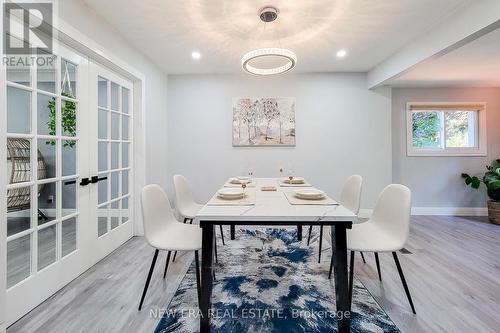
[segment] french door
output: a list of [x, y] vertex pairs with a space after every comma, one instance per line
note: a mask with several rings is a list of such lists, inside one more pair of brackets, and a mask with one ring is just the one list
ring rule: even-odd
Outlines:
[[96, 64], [91, 64], [90, 71], [91, 82], [97, 83], [91, 91], [90, 99], [91, 103], [90, 124], [98, 124], [90, 129], [91, 137], [91, 150], [98, 153], [90, 156], [90, 168], [93, 181], [98, 185], [92, 187], [90, 192], [91, 220], [97, 222], [91, 242], [95, 262], [115, 249], [133, 235], [133, 226], [131, 222], [132, 210], [132, 191], [131, 182], [133, 178], [132, 159], [132, 125], [133, 121], [132, 106], [132, 83], [109, 70]]
[[7, 172], [7, 291], [6, 325], [10, 325], [131, 237], [133, 233], [132, 208], [132, 127], [133, 122], [132, 83], [112, 72], [98, 65], [64, 45], [58, 45], [56, 55], [46, 55], [53, 61], [37, 62], [28, 67], [8, 67], [6, 71], [6, 128], [7, 161], [2, 161], [0, 172]]

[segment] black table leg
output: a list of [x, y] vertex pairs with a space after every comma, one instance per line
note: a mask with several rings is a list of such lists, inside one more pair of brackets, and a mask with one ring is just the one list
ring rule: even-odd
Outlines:
[[350, 332], [350, 316], [348, 290], [347, 252], [346, 226], [340, 225], [336, 225], [334, 228], [334, 234], [332, 234], [332, 243], [334, 244], [335, 250], [332, 254], [334, 257], [334, 272], [335, 284], [336, 302], [338, 321], [338, 333], [345, 333]]
[[211, 305], [211, 300], [213, 276], [212, 274], [213, 266], [214, 229], [214, 226], [210, 224], [200, 226], [202, 227], [202, 253], [201, 286], [201, 297], [200, 308], [201, 312], [200, 321], [200, 333], [210, 333], [210, 320], [209, 313]]
[[297, 235], [298, 241], [302, 241], [302, 225], [298, 225], [297, 230]]
[[230, 225], [230, 236], [231, 240], [234, 240], [235, 238], [235, 225]]

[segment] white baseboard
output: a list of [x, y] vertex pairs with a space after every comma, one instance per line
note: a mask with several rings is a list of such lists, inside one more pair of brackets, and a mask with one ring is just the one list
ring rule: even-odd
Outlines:
[[[455, 216], [488, 216], [488, 211], [486, 207], [412, 207], [412, 215], [416, 215]], [[369, 218], [374, 210], [372, 209], [360, 209], [358, 216], [361, 218]]]
[[460, 216], [488, 216], [488, 211], [486, 207], [412, 207], [412, 215], [439, 215]]

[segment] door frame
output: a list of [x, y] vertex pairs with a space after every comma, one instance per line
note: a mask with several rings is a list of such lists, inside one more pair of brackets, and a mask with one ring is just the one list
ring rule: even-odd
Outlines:
[[[5, 322], [6, 318], [6, 291], [7, 243], [7, 227], [0, 227], [0, 333], [6, 331], [6, 326]], [[7, 158], [6, 149], [7, 112], [0, 112], [0, 161], [5, 162]], [[0, 172], [0, 220], [6, 220], [7, 212], [7, 202], [6, 198], [7, 176], [5, 172]], [[0, 94], [0, 110], [7, 110], [6, 91], [6, 71], [2, 60], [2, 64], [0, 70]], [[3, 5], [0, 14], [0, 26], [3, 26]], [[3, 46], [4, 42], [0, 42], [0, 55], [4, 54]]]
[[[134, 157], [133, 162], [133, 178], [134, 186], [133, 193], [139, 193], [146, 182], [145, 178], [146, 165], [145, 156], [146, 152], [145, 127], [145, 111], [146, 107], [145, 96], [145, 75], [133, 66], [123, 60], [115, 54], [96, 42], [62, 19], [58, 18], [57, 27], [53, 27], [54, 31], [54, 41], [73, 49], [87, 58], [89, 62], [94, 61], [132, 81], [133, 85], [133, 134]], [[6, 318], [6, 228], [0, 228], [0, 332], [4, 332], [9, 325], [19, 318]], [[140, 208], [139, 195], [134, 195], [132, 199], [133, 211], [133, 235], [143, 235], [142, 217]], [[0, 122], [0, 161], [6, 161], [6, 122], [7, 112], [2, 112]], [[0, 172], [0, 217], [6, 217], [6, 175]], [[0, 72], [0, 101], [3, 101], [1, 110], [6, 110], [6, 72], [2, 65]], [[0, 45], [0, 54], [3, 54], [3, 45]], [[0, 15], [0, 24], [3, 20], [3, 15]]]

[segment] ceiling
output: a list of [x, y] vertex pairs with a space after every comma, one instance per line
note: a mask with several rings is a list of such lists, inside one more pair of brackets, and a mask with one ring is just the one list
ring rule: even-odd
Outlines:
[[[334, 71], [365, 72], [371, 69], [419, 36], [426, 33], [456, 11], [474, 2], [474, 0], [316, 0], [153, 0], [84, 0], [88, 5], [113, 26], [133, 45], [169, 74], [208, 73], [241, 73], [240, 60], [243, 54], [254, 48], [280, 46], [293, 50], [299, 56], [295, 72], [330, 72]], [[258, 16], [259, 9], [271, 4], [281, 11], [277, 20], [264, 26]], [[334, 55], [341, 48], [347, 49], [347, 57], [340, 59]], [[191, 58], [191, 53], [196, 50], [203, 55], [197, 62]]]
[[487, 86], [500, 87], [500, 29], [497, 29], [471, 42], [440, 57], [436, 57], [415, 66], [402, 74], [395, 79], [390, 81], [390, 84], [394, 86], [477, 86], [475, 87]]

